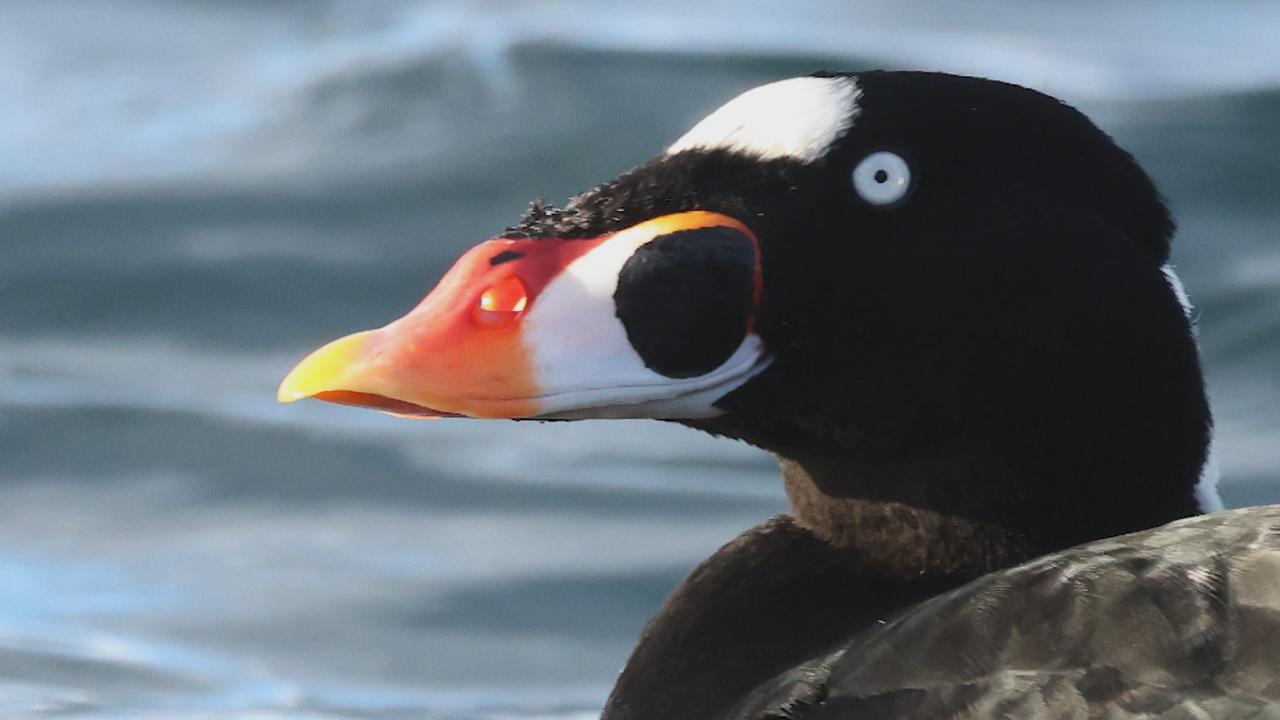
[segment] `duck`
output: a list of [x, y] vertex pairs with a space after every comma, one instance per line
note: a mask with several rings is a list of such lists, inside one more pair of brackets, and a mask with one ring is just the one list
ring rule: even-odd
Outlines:
[[777, 456], [790, 509], [734, 538], [695, 568], [646, 624], [603, 709], [603, 720], [701, 720], [903, 718], [1280, 718], [1280, 505], [1223, 511], [1209, 457], [1213, 426], [1188, 297], [1169, 260], [1175, 225], [1163, 197], [1136, 160], [1082, 113], [1050, 95], [1008, 83], [933, 71], [826, 72], [768, 83], [729, 100], [650, 160], [555, 207], [538, 201], [514, 225], [465, 253], [418, 306], [386, 326], [333, 340], [301, 361], [279, 385], [281, 402], [312, 398], [408, 416], [562, 420], [641, 418], [672, 422], [759, 447]]

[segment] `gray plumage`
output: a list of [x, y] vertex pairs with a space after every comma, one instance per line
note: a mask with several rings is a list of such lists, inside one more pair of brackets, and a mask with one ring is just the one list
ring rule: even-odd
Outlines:
[[1037, 718], [1172, 719], [1280, 718], [1280, 505], [1209, 514], [1059, 552], [982, 578], [920, 604], [858, 633], [835, 652], [793, 669], [757, 690], [730, 716], [737, 718], [803, 718], [807, 720]]

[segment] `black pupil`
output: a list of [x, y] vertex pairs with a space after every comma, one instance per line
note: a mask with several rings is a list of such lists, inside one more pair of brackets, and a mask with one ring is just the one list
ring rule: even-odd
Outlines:
[[888, 175], [887, 171], [883, 169], [880, 169], [875, 172], [874, 177], [875, 182], [882, 184], [888, 180]]

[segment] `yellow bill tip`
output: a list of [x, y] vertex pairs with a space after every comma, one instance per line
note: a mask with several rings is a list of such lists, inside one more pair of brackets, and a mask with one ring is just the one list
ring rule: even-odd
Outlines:
[[366, 357], [368, 343], [375, 331], [365, 331], [340, 338], [325, 345], [313, 352], [296, 365], [283, 379], [277, 391], [277, 400], [282, 403], [291, 403], [327, 392], [352, 390], [345, 381], [351, 377], [352, 369]]

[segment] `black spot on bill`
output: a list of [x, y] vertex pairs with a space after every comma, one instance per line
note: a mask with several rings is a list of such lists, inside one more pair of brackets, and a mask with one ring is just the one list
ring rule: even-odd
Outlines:
[[509, 250], [497, 254], [489, 259], [490, 266], [495, 266], [518, 259], [524, 256], [523, 253]]
[[629, 340], [648, 368], [670, 378], [687, 378], [706, 374], [723, 364], [743, 341], [754, 305], [756, 251], [752, 239], [736, 229], [725, 227], [707, 227], [680, 231], [661, 236], [640, 247], [623, 266], [614, 296], [617, 315], [623, 324]]

